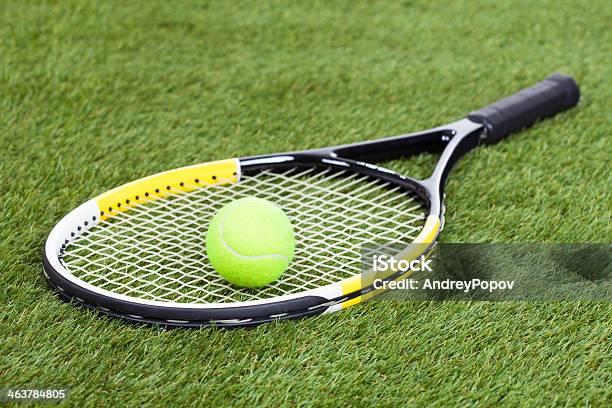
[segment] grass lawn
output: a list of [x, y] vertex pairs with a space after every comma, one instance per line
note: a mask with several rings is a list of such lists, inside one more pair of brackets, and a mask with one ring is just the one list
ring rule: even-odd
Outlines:
[[[404, 405], [610, 406], [612, 402], [612, 307], [607, 302], [508, 303], [370, 302], [340, 313], [294, 322], [280, 322], [249, 330], [164, 330], [128, 325], [63, 303], [47, 288], [41, 272], [40, 251], [49, 230], [64, 214], [88, 198], [133, 179], [175, 167], [222, 158], [317, 147], [401, 133], [448, 122], [560, 70], [576, 77], [584, 94], [580, 106], [497, 145], [472, 153], [456, 167], [447, 187], [447, 222], [442, 240], [449, 242], [611, 242], [610, 150], [612, 52], [611, 9], [608, 1], [574, 2], [455, 2], [440, 4], [417, 0], [397, 2], [186, 2], [140, 1], [3, 1], [0, 7], [0, 298], [0, 387], [69, 387], [73, 393], [65, 405], [100, 407], [160, 405], [271, 406]], [[436, 158], [428, 156], [392, 163], [391, 167], [418, 176], [427, 173]]]

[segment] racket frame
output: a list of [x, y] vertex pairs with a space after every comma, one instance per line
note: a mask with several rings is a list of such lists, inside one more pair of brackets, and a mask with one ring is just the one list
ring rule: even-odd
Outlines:
[[[340, 310], [362, 301], [362, 297], [372, 292], [374, 287], [358, 274], [339, 282], [293, 294], [263, 299], [232, 303], [188, 303], [155, 301], [114, 293], [95, 286], [76, 277], [62, 265], [60, 258], [69, 243], [110, 215], [100, 203], [102, 195], [81, 205], [65, 216], [51, 232], [43, 250], [43, 271], [48, 282], [63, 298], [107, 314], [133, 321], [174, 326], [198, 327], [211, 325], [222, 326], [241, 326], [258, 324], [281, 318], [294, 318]], [[418, 132], [372, 141], [320, 149], [249, 157], [234, 159], [236, 183], [244, 175], [253, 175], [264, 170], [281, 170], [291, 168], [316, 168], [360, 174], [401, 188], [407, 195], [418, 197], [429, 211], [425, 226], [415, 241], [418, 245], [418, 251], [410, 242], [397, 258], [420, 256], [432, 247], [443, 225], [444, 219], [442, 200], [444, 180], [455, 162], [465, 153], [478, 145], [484, 127], [466, 118], [448, 125]], [[410, 178], [373, 164], [380, 161], [438, 151], [444, 149], [431, 177], [421, 180]], [[154, 179], [155, 175], [119, 187], [113, 191]], [[383, 279], [387, 281], [398, 279], [403, 272], [396, 272]], [[130, 209], [124, 205], [122, 211]], [[191, 169], [199, 165], [183, 168]]]

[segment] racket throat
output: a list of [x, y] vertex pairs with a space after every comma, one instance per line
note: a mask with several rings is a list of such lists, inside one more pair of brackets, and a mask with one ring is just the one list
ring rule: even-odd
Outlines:
[[466, 118], [450, 125], [452, 136], [443, 151], [435, 167], [431, 176], [427, 179], [423, 180], [423, 184], [427, 185], [431, 188], [438, 191], [441, 197], [443, 193], [443, 188], [447, 178], [456, 163], [467, 153], [473, 150], [482, 143], [482, 137], [484, 129], [483, 125], [475, 123]]

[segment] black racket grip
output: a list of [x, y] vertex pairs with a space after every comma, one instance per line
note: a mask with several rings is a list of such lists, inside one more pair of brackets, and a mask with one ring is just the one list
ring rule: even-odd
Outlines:
[[495, 144], [505, 137], [532, 125], [538, 121], [573, 107], [578, 103], [580, 96], [579, 87], [572, 77], [558, 73], [554, 73], [541, 82], [531, 87], [525, 89], [515, 94], [502, 99], [484, 108], [472, 112], [467, 116], [471, 121], [483, 124], [487, 130], [485, 141], [488, 144]]

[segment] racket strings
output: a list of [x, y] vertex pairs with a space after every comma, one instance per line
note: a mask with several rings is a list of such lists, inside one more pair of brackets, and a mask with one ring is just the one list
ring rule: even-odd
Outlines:
[[[180, 192], [132, 208], [100, 223], [70, 243], [61, 258], [62, 263], [73, 275], [95, 286], [112, 292], [149, 300], [188, 303], [227, 303], [268, 298], [296, 293], [334, 283], [361, 272], [361, 257], [364, 246], [392, 245], [401, 242], [412, 242], [423, 226], [426, 212], [422, 204], [396, 187], [353, 172], [309, 169], [292, 169], [282, 172], [264, 171], [253, 176], [243, 176], [240, 182], [231, 184], [226, 180], [219, 180], [217, 184], [198, 188], [188, 193]], [[248, 196], [264, 197], [280, 206], [292, 222], [296, 236], [296, 246], [294, 258], [289, 268], [278, 281], [260, 289], [239, 288], [230, 284], [217, 274], [206, 258], [205, 238], [208, 222], [219, 209], [231, 201]]]

